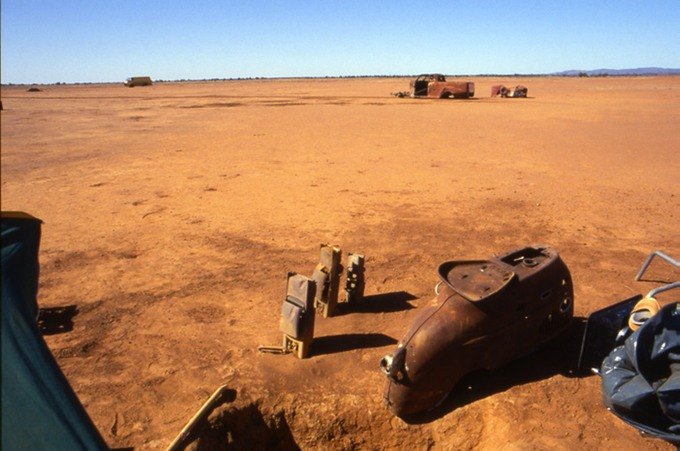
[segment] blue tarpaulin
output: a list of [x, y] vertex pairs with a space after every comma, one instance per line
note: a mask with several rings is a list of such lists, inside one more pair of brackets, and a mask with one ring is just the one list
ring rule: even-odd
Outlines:
[[1, 340], [2, 392], [2, 450], [102, 450], [108, 448], [64, 376], [46, 344], [37, 325], [38, 252], [40, 239], [41, 221], [24, 213], [2, 213], [1, 233], [2, 293]]

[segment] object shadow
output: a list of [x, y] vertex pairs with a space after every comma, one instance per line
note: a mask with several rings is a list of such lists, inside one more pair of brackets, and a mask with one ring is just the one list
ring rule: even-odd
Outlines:
[[409, 301], [417, 299], [417, 297], [405, 291], [391, 292], [364, 296], [362, 300], [356, 304], [338, 303], [338, 317], [350, 313], [388, 313], [409, 310], [415, 308]]
[[458, 408], [507, 390], [512, 387], [546, 379], [558, 374], [571, 378], [581, 378], [593, 375], [589, 369], [578, 367], [582, 339], [587, 319], [582, 317], [574, 317], [568, 330], [562, 335], [554, 339], [530, 354], [515, 360], [493, 371], [474, 371], [463, 377], [439, 406], [427, 412], [403, 418], [409, 424], [422, 424], [431, 422], [440, 418]]
[[200, 450], [240, 450], [244, 449], [263, 450], [301, 450], [296, 442], [283, 411], [276, 412], [271, 415], [265, 415], [254, 402], [238, 405], [222, 406], [215, 410], [203, 427], [193, 438], [193, 449]]
[[38, 328], [43, 335], [54, 335], [69, 332], [73, 330], [73, 317], [79, 313], [76, 305], [69, 305], [62, 307], [41, 308], [38, 317]]
[[367, 333], [365, 334], [351, 334], [335, 335], [319, 337], [315, 337], [312, 346], [312, 354], [315, 355], [331, 354], [359, 349], [363, 349], [379, 347], [396, 344], [398, 340], [381, 333]]

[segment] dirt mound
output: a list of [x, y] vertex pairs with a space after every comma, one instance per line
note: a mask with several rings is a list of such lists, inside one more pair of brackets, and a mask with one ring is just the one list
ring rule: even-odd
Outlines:
[[195, 440], [187, 449], [204, 450], [275, 449], [289, 450], [294, 449], [299, 449], [292, 434], [283, 410], [273, 410], [267, 407], [263, 413], [261, 404], [250, 401], [238, 401], [235, 403], [222, 406], [214, 411], [202, 427], [196, 431]]

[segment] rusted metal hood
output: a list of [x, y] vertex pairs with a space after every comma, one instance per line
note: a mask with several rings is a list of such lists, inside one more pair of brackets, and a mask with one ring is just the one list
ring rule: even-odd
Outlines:
[[563, 331], [573, 316], [573, 289], [569, 271], [555, 249], [545, 246], [532, 246], [511, 251], [487, 260], [451, 261], [440, 264], [438, 271], [441, 280], [436, 289], [437, 295], [433, 302], [419, 313], [394, 351], [381, 359], [381, 367], [387, 378], [384, 394], [385, 401], [389, 409], [398, 416], [405, 416], [428, 410], [438, 405], [465, 374], [480, 369], [492, 370], [534, 349]]

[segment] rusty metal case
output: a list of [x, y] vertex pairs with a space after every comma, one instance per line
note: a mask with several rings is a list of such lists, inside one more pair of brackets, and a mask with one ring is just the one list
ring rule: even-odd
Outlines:
[[282, 305], [280, 323], [280, 331], [292, 337], [297, 338], [302, 335], [303, 321], [305, 310], [303, 306], [298, 304], [296, 299], [288, 296], [284, 301]]
[[399, 417], [429, 410], [441, 402], [464, 375], [475, 370], [492, 370], [528, 353], [566, 329], [573, 315], [573, 291], [571, 278], [567, 267], [553, 248], [541, 245], [514, 250], [487, 260], [444, 262], [439, 268], [440, 283], [438, 293], [432, 304], [421, 311], [415, 319], [393, 354], [385, 356], [381, 362], [381, 368], [388, 378], [385, 386], [384, 397], [388, 408]]
[[312, 278], [316, 283], [316, 292], [314, 304], [316, 311], [324, 317], [329, 317], [334, 316], [337, 308], [340, 276], [343, 268], [341, 263], [342, 251], [338, 246], [320, 244], [320, 261], [313, 273]]
[[315, 317], [314, 306], [314, 300], [316, 285], [314, 281], [302, 275], [292, 272], [288, 274], [285, 298], [282, 305], [279, 328], [283, 335], [283, 349], [294, 353], [300, 358], [307, 358], [313, 338]]
[[363, 299], [365, 287], [365, 259], [364, 255], [355, 253], [349, 253], [348, 255], [345, 282], [344, 290], [346, 294], [345, 302], [351, 305], [359, 303]]

